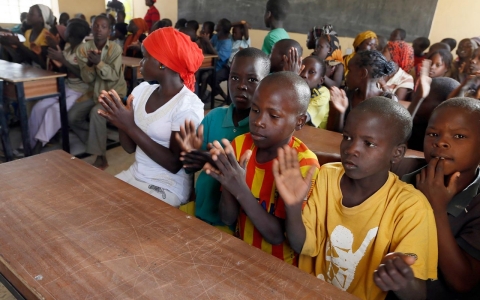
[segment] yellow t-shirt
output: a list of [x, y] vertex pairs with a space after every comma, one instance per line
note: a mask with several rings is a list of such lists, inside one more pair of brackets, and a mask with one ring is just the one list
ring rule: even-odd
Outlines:
[[360, 205], [349, 208], [342, 205], [342, 193], [340, 187], [340, 181], [344, 173], [342, 163], [333, 163], [322, 166], [319, 172], [314, 189], [303, 210], [303, 221], [306, 228], [306, 238], [299, 261], [299, 268], [316, 276], [362, 299], [384, 299], [387, 295], [377, 287], [373, 280], [373, 274], [386, 254], [392, 252], [414, 253], [419, 257], [412, 267], [415, 277], [424, 280], [437, 278], [438, 253], [436, 227], [431, 206], [423, 194], [412, 186], [403, 182], [391, 172], [386, 183], [374, 194]]
[[[34, 44], [38, 47], [47, 46], [48, 46], [47, 42], [46, 37], [48, 33], [48, 30], [44, 28], [40, 34], [38, 36], [33, 43]], [[32, 46], [30, 42], [30, 37], [32, 30], [30, 29], [25, 32], [25, 38], [24, 45], [28, 48], [32, 50]]]
[[326, 129], [328, 119], [329, 111], [330, 91], [325, 87], [323, 86], [319, 89], [313, 89], [307, 111], [310, 116], [310, 121], [315, 127], [319, 128]]

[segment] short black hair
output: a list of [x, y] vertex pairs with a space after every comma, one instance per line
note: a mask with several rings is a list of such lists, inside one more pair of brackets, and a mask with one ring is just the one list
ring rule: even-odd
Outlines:
[[179, 32], [183, 33], [190, 37], [191, 41], [194, 42], [197, 40], [197, 35], [195, 29], [191, 27], [183, 27], [179, 29]]
[[431, 60], [436, 54], [439, 54], [447, 68], [448, 72], [451, 68], [451, 66], [453, 59], [453, 57], [450, 51], [444, 49], [440, 49], [440, 50], [429, 52], [426, 58]]
[[325, 61], [321, 59], [321, 58], [316, 55], [311, 55], [303, 59], [315, 59], [321, 66], [320, 74], [323, 78], [325, 76], [326, 72], [326, 66]]
[[97, 15], [93, 21], [92, 23], [96, 22], [97, 19], [103, 19], [107, 21], [109, 28], [111, 25], [110, 18], [108, 17], [104, 14], [99, 14], [101, 15]]
[[379, 35], [377, 35], [377, 49], [379, 52], [383, 52], [383, 51], [386, 47], [388, 43], [388, 41], [386, 37]]
[[404, 40], [406, 37], [406, 31], [403, 29], [401, 28], [397, 28], [393, 31], [398, 31], [402, 40]]
[[185, 27], [185, 25], [187, 22], [188, 21], [184, 18], [180, 18], [180, 20], [179, 18], [175, 24], [175, 28], [178, 29], [182, 27]]
[[124, 19], [126, 16], [126, 15], [125, 11], [117, 11], [116, 15], [117, 13], [117, 17], [119, 15], [123, 15]]
[[[438, 105], [434, 110], [435, 111], [444, 108], [452, 107], [457, 108], [461, 108], [471, 113], [476, 113], [479, 117], [480, 119], [480, 101], [476, 99], [465, 97], [458, 97], [456, 98], [452, 98], [445, 101]], [[477, 130], [478, 125], [479, 124], [471, 124], [473, 127], [474, 125]]]
[[[410, 137], [413, 125], [412, 116], [405, 107], [393, 100], [382, 96], [378, 96], [367, 99], [358, 104], [352, 111], [351, 113], [356, 112], [370, 112], [387, 119], [390, 125], [389, 128], [394, 131], [391, 132], [391, 136], [396, 138], [396, 143], [399, 144], [406, 143]], [[378, 128], [378, 130], [385, 130], [385, 128]]]
[[28, 12], [22, 12], [20, 15], [20, 19], [22, 23], [27, 17], [28, 13]]
[[[152, 25], [152, 26], [150, 31], [152, 32], [158, 29], [162, 28], [167, 27], [167, 25], [165, 21], [164, 20], [160, 20], [156, 22]], [[179, 29], [185, 28], [186, 27], [183, 27]]]
[[203, 23], [203, 28], [207, 27], [211, 29], [212, 33], [213, 32], [215, 27], [215, 23], [211, 21], [207, 21]]
[[419, 46], [422, 51], [425, 51], [430, 45], [430, 40], [428, 38], [424, 37], [418, 37], [420, 38], [416, 38], [413, 42], [417, 41]]
[[222, 32], [225, 33], [230, 33], [230, 31], [232, 27], [231, 23], [228, 19], [224, 18], [220, 20], [219, 23], [221, 26]]
[[193, 30], [198, 31], [199, 27], [199, 23], [195, 20], [190, 20], [186, 22], [185, 27], [189, 27], [195, 29]]
[[430, 87], [430, 91], [429, 96], [434, 96], [436, 101], [441, 102], [447, 100], [448, 96], [460, 85], [460, 83], [454, 79], [447, 77], [438, 77], [436, 78], [432, 78], [432, 81]]
[[277, 90], [285, 90], [285, 93], [292, 92], [296, 95], [289, 101], [296, 100], [298, 109], [298, 114], [305, 114], [307, 110], [310, 100], [311, 92], [309, 87], [305, 80], [298, 75], [292, 72], [286, 71], [281, 71], [279, 72], [273, 73], [267, 76], [261, 81], [259, 86], [267, 84], [274, 84], [277, 88]]
[[396, 65], [393, 61], [388, 61], [383, 55], [383, 54], [378, 51], [374, 50], [366, 50], [357, 52], [355, 56], [359, 56], [359, 66], [365, 68], [369, 70], [368, 74], [370, 78], [380, 78], [389, 75], [391, 75], [394, 71], [395, 73]]
[[124, 23], [116, 23], [114, 27], [115, 31], [119, 31], [121, 33], [126, 36], [128, 32], [127, 28], [128, 26], [128, 24]]
[[253, 58], [260, 61], [262, 65], [262, 72], [261, 76], [263, 77], [267, 76], [270, 72], [270, 60], [268, 56], [262, 51], [256, 48], [250, 47], [249, 48], [245, 48], [237, 52], [234, 57], [232, 63], [233, 65], [233, 61], [238, 58], [247, 57]]
[[457, 45], [457, 41], [455, 39], [451, 38], [446, 38], [441, 41], [443, 43], [449, 44], [450, 48], [452, 52], [454, 48], [455, 49]]
[[81, 19], [75, 18], [71, 19], [67, 22], [67, 27], [70, 28], [69, 33], [69, 37], [71, 37], [77, 40], [82, 40], [87, 36], [89, 35], [91, 30], [90, 26], [87, 21]]
[[164, 21], [166, 25], [166, 27], [172, 27], [173, 24], [171, 20], [167, 18], [165, 18], [161, 20]]
[[283, 55], [287, 55], [291, 47], [292, 47], [296, 48], [299, 56], [302, 56], [303, 54], [303, 49], [301, 45], [295, 40], [291, 39], [283, 39], [278, 41], [277, 41], [274, 46], [280, 47], [280, 54]]
[[281, 21], [286, 19], [290, 6], [289, 1], [287, 0], [268, 0], [266, 6], [266, 10], [270, 12], [273, 18], [273, 19]]
[[429, 53], [432, 52], [443, 49], [449, 51], [451, 51], [450, 46], [448, 44], [441, 42], [437, 42], [439, 43], [435, 43], [429, 47]]

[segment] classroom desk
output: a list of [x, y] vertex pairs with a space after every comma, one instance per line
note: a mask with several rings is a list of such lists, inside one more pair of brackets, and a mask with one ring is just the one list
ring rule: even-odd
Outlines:
[[[69, 153], [68, 117], [66, 108], [65, 89], [65, 74], [48, 71], [32, 67], [0, 60], [0, 77], [3, 81], [3, 91], [0, 95], [0, 105], [3, 106], [4, 98], [18, 101], [21, 125], [22, 138], [25, 156], [31, 155], [31, 149], [29, 139], [28, 117], [26, 107], [26, 101], [40, 100], [49, 97], [59, 96], [63, 149]], [[10, 153], [6, 153], [6, 157], [7, 161], [13, 159]]]
[[0, 193], [0, 273], [27, 299], [185, 299], [198, 298], [221, 299], [356, 299], [355, 297], [284, 262], [166, 204], [62, 151], [58, 150], [0, 165], [0, 174], [4, 174]]
[[131, 92], [136, 86], [139, 79], [143, 79], [143, 76], [140, 71], [140, 63], [142, 59], [140, 58], [136, 58], [132, 57], [122, 56], [122, 63], [124, 67], [124, 74], [125, 80], [129, 81], [129, 85], [128, 96]]
[[215, 99], [214, 90], [216, 79], [216, 62], [218, 58], [218, 55], [204, 55], [204, 59], [201, 66], [200, 65], [199, 71], [202, 70], [212, 70], [212, 74], [210, 82], [210, 87], [211, 85], [212, 91], [210, 97], [210, 108], [213, 109], [215, 104]]

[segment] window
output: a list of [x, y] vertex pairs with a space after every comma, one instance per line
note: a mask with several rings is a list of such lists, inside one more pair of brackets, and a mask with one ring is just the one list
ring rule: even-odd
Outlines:
[[[55, 15], [57, 15], [56, 12], [58, 12], [58, 2], [54, 0], [1, 0], [2, 4], [0, 11], [0, 23], [12, 24], [16, 24], [20, 23], [20, 16], [21, 12], [28, 12], [30, 7], [36, 4], [43, 4], [51, 8]], [[52, 4], [56, 6], [52, 8]]]

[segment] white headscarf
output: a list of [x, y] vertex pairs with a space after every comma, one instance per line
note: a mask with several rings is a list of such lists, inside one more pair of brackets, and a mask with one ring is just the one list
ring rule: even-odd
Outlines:
[[44, 22], [44, 27], [48, 30], [50, 30], [51, 26], [53, 26], [54, 22], [54, 16], [51, 10], [48, 6], [41, 4], [37, 4], [37, 5], [40, 9]]

